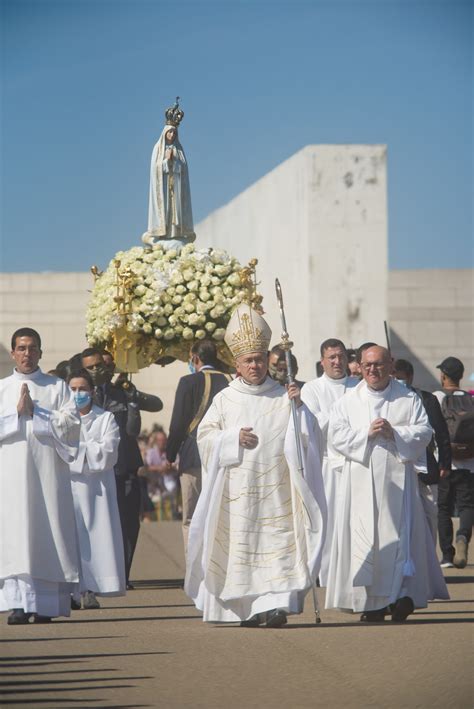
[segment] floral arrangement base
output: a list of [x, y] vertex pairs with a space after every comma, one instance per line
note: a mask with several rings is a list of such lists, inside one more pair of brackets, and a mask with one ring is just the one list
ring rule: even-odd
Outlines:
[[87, 323], [86, 336], [90, 345], [110, 349], [114, 352], [117, 367], [120, 371], [135, 372], [165, 357], [187, 361], [192, 341], [209, 338], [215, 341], [220, 359], [228, 365], [232, 365], [232, 357], [224, 341], [225, 329], [235, 307], [244, 301], [252, 302], [255, 308], [260, 306], [261, 298], [256, 292], [255, 279], [256, 260], [252, 260], [247, 267], [243, 267], [238, 260], [222, 250], [212, 249], [197, 250], [193, 244], [184, 245], [181, 249], [169, 248], [162, 242], [144, 247], [134, 247], [127, 251], [119, 251], [101, 274], [95, 266], [91, 269], [96, 277], [86, 315]]

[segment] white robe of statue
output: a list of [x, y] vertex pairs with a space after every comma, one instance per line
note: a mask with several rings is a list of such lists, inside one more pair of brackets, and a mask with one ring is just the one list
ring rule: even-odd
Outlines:
[[[378, 610], [405, 596], [411, 597], [416, 608], [426, 607], [428, 600], [450, 598], [436, 555], [433, 540], [429, 531], [420, 497], [414, 463], [418, 466], [433, 433], [419, 396], [392, 379], [382, 392], [371, 391], [363, 381], [336, 402], [331, 412], [329, 427], [329, 444], [344, 456], [345, 462], [342, 474], [326, 595], [326, 608], [351, 609], [356, 612]], [[386, 418], [394, 429], [394, 442], [379, 436], [373, 441], [368, 441], [369, 424], [378, 417]]]
[[78, 535], [81, 568], [79, 591], [92, 591], [100, 595], [109, 595], [113, 596], [125, 594], [125, 573], [122, 534], [117, 499], [114, 466], [117, 460], [120, 437], [119, 429], [115, 421], [113, 414], [93, 405], [89, 413], [81, 417], [81, 432], [78, 456], [70, 465], [75, 516]]
[[[189, 177], [186, 156], [177, 136], [172, 144], [166, 144], [166, 133], [174, 126], [166, 125], [152, 152], [150, 178], [149, 211], [147, 237], [152, 237], [155, 241], [163, 238], [194, 241], [195, 237], [193, 222]], [[173, 156], [172, 160], [167, 159], [166, 155], [167, 149], [171, 149]]]
[[[298, 408], [304, 459], [304, 476], [299, 472], [290, 402], [286, 393], [279, 383], [267, 378], [263, 384], [252, 386], [237, 378], [215, 397], [198, 430], [198, 443], [203, 467], [203, 488], [190, 527], [185, 590], [202, 612], [204, 621], [227, 622], [246, 620], [256, 614], [277, 608], [290, 613], [301, 612], [305, 595], [318, 575], [325, 531], [326, 508], [320, 461], [320, 435], [317, 422], [305, 406]], [[251, 426], [260, 440], [254, 451], [239, 446], [240, 428]]]
[[327, 441], [329, 417], [332, 406], [348, 390], [356, 386], [359, 382], [358, 378], [346, 376], [339, 379], [333, 379], [324, 374], [320, 377], [308, 382], [303, 387], [301, 393], [302, 400], [317, 419], [324, 440], [324, 453], [322, 465], [322, 471], [327, 507], [327, 526], [326, 539], [324, 547], [319, 578], [321, 587], [326, 587], [329, 567], [331, 549], [334, 530], [338, 490], [338, 485], [345, 459], [335, 450], [328, 451]]
[[[78, 555], [69, 464], [76, 457], [80, 428], [79, 416], [72, 394], [64, 381], [37, 371], [29, 374], [14, 373], [0, 382], [0, 611], [21, 607], [25, 611], [49, 616], [70, 615], [70, 594], [73, 584], [78, 581]], [[34, 417], [18, 416], [17, 405], [23, 383], [27, 384], [34, 406]]]

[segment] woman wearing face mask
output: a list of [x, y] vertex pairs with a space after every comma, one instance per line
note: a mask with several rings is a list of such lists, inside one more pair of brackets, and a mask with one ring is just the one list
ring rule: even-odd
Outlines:
[[84, 369], [70, 373], [68, 379], [81, 419], [81, 431], [78, 457], [70, 464], [72, 488], [81, 564], [79, 588], [74, 596], [75, 608], [80, 607], [81, 596], [83, 609], [91, 609], [100, 607], [95, 595], [119, 596], [125, 594], [125, 573], [122, 535], [117, 500], [114, 467], [118, 457], [119, 430], [112, 413], [105, 411], [92, 403], [93, 382], [89, 373]]

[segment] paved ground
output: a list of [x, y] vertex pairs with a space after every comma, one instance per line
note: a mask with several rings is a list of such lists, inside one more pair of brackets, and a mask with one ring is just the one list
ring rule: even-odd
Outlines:
[[474, 582], [474, 566], [447, 571], [451, 601], [430, 604], [427, 610], [416, 612], [404, 626], [386, 623], [375, 627], [360, 625], [358, 617], [323, 611], [323, 624], [314, 627], [311, 598], [307, 602], [303, 616], [291, 618], [288, 627], [276, 630], [204, 625], [182, 590], [183, 562], [179, 523], [164, 522], [143, 524], [132, 575], [137, 587], [124, 598], [103, 600], [101, 611], [75, 611], [69, 620], [56, 620], [50, 626], [7, 627], [5, 615], [0, 620], [1, 680], [2, 706], [70, 708], [85, 707], [204, 707], [213, 709], [302, 707], [472, 708], [472, 606]]

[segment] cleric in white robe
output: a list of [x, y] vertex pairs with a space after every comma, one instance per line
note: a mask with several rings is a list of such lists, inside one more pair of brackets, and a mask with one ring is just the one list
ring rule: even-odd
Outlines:
[[329, 427], [329, 443], [345, 457], [326, 594], [326, 607], [351, 610], [362, 613], [361, 621], [382, 622], [387, 612], [391, 612], [393, 621], [403, 621], [416, 608], [426, 607], [428, 600], [449, 598], [447, 588], [439, 565], [420, 499], [415, 468], [431, 439], [432, 431], [420, 398], [390, 377], [391, 358], [387, 349], [375, 346], [364, 351], [361, 364], [364, 380], [336, 403], [331, 412]]
[[331, 338], [323, 342], [320, 347], [321, 363], [324, 373], [319, 377], [306, 383], [301, 390], [301, 399], [317, 419], [324, 441], [324, 451], [322, 465], [322, 471], [327, 507], [327, 530], [319, 577], [320, 585], [325, 588], [327, 582], [336, 511], [338, 486], [344, 462], [343, 456], [333, 449], [328, 450], [327, 441], [329, 417], [333, 404], [349, 390], [358, 384], [358, 378], [347, 375], [348, 359], [345, 346], [339, 339]]
[[81, 428], [78, 457], [70, 464], [74, 507], [80, 554], [80, 575], [79, 592], [85, 596], [89, 604], [83, 607], [99, 607], [98, 603], [90, 605], [90, 592], [103, 596], [116, 596], [125, 595], [126, 583], [122, 534], [117, 499], [114, 466], [117, 461], [120, 436], [114, 415], [92, 404], [93, 383], [88, 371], [80, 370], [71, 374], [68, 380], [81, 416]]
[[42, 372], [38, 365], [41, 355], [41, 342], [39, 334], [30, 328], [21, 328], [12, 337], [12, 357], [16, 365], [12, 375], [0, 381], [0, 539], [0, 611], [12, 610], [8, 624], [25, 624], [34, 613], [36, 622], [48, 622], [52, 616], [70, 615], [70, 594], [73, 584], [78, 581], [78, 560], [69, 464], [77, 454], [80, 425], [74, 399], [65, 382]]
[[203, 621], [224, 622], [240, 621], [246, 626], [279, 627], [285, 623], [287, 613], [301, 613], [305, 595], [314, 583], [319, 571], [325, 528], [326, 507], [321, 473], [319, 430], [316, 420], [303, 404], [298, 409], [303, 447], [304, 475], [298, 469], [290, 397], [299, 403], [299, 389], [292, 384], [287, 391], [267, 375], [267, 353], [271, 332], [263, 318], [247, 305], [241, 305], [233, 314], [226, 332], [226, 341], [236, 360], [241, 375], [216, 395], [198, 430], [198, 444], [203, 466], [203, 488], [190, 528], [185, 590], [203, 613]]

